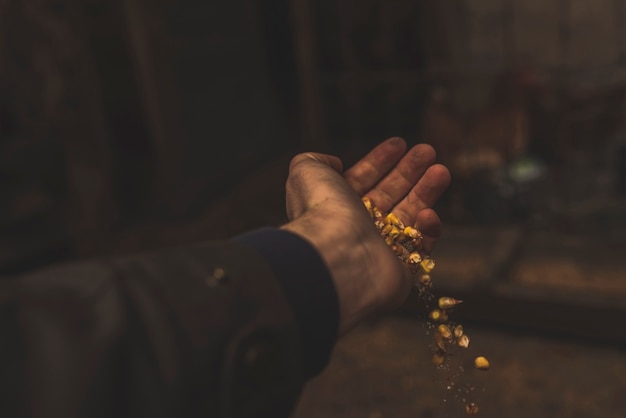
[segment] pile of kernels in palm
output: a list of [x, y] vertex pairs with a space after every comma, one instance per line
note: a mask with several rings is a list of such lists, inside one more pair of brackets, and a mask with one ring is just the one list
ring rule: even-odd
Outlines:
[[434, 269], [435, 265], [434, 260], [425, 253], [422, 243], [422, 236], [421, 232], [410, 226], [405, 226], [399, 218], [394, 213], [383, 214], [373, 203], [369, 198], [365, 197], [362, 200], [381, 235], [387, 244], [398, 257], [403, 262], [407, 265], [412, 274], [415, 279], [415, 284], [419, 290], [420, 294], [427, 295], [432, 286], [430, 272]]
[[[413, 227], [404, 225], [400, 219], [392, 212], [386, 214], [379, 210], [369, 198], [363, 197], [362, 201], [373, 220], [376, 227], [387, 244], [403, 263], [407, 265], [414, 279], [414, 283], [421, 298], [429, 306], [433, 300], [431, 273], [435, 266], [434, 260], [425, 252], [422, 242], [423, 237], [420, 231]], [[437, 301], [437, 308], [429, 311], [427, 324], [431, 329], [435, 329], [432, 362], [437, 366], [443, 366], [452, 346], [468, 348], [470, 343], [469, 337], [464, 333], [462, 325], [450, 321], [448, 312], [463, 301], [450, 297], [440, 297]], [[475, 359], [474, 365], [477, 370], [489, 370], [489, 361], [484, 357], [480, 356]], [[467, 415], [477, 415], [479, 406], [473, 402], [468, 402], [465, 407]]]

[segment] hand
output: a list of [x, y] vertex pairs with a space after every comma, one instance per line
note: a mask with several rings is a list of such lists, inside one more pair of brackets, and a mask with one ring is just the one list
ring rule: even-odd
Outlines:
[[405, 141], [399, 138], [391, 138], [380, 144], [341, 176], [342, 164], [338, 158], [330, 155], [311, 153], [300, 154], [292, 159], [286, 186], [287, 214], [290, 222], [282, 227], [307, 239], [317, 249], [330, 271], [336, 286], [340, 307], [340, 334], [344, 334], [361, 320], [379, 311], [396, 307], [403, 303], [409, 294], [412, 282], [408, 269], [399, 261], [380, 236], [360, 199], [367, 195], [384, 212], [393, 211], [406, 225], [415, 225], [423, 232], [426, 251], [431, 251], [441, 231], [441, 223], [437, 215], [431, 208], [449, 184], [450, 176], [446, 167], [435, 163], [435, 152], [431, 146], [423, 144], [414, 146], [407, 152]]

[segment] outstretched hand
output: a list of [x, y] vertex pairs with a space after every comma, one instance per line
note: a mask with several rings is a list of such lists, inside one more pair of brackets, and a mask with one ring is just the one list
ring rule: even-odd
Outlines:
[[306, 238], [317, 249], [330, 271], [336, 286], [340, 307], [340, 334], [344, 333], [366, 317], [381, 310], [396, 307], [403, 303], [410, 291], [411, 279], [407, 268], [399, 261], [380, 236], [359, 198], [367, 196], [384, 212], [392, 211], [407, 225], [413, 225], [422, 231], [426, 252], [431, 251], [441, 231], [441, 222], [432, 207], [450, 183], [450, 176], [446, 167], [435, 163], [435, 152], [431, 146], [424, 144], [417, 145], [408, 150], [405, 141], [399, 138], [391, 138], [381, 143], [342, 175], [342, 163], [337, 157], [314, 153], [299, 154], [292, 159], [286, 186], [287, 213], [290, 222], [282, 227]]

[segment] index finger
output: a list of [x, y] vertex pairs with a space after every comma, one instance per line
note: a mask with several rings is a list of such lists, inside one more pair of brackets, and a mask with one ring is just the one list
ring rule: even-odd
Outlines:
[[395, 166], [405, 153], [407, 146], [405, 141], [397, 136], [386, 140], [377, 146], [349, 169], [344, 172], [344, 178], [351, 187], [361, 196], [371, 189]]

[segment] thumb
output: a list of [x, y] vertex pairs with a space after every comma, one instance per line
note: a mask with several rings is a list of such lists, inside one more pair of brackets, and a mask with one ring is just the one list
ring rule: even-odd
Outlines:
[[321, 163], [326, 165], [332, 168], [340, 174], [343, 170], [343, 165], [341, 161], [338, 157], [331, 155], [319, 153], [302, 153], [297, 155], [291, 160], [289, 169], [291, 173], [297, 166], [301, 164], [314, 163]]
[[325, 154], [315, 153], [302, 153], [294, 157], [291, 161], [289, 168], [289, 174], [286, 183], [286, 203], [287, 215], [290, 220], [297, 218], [303, 214], [307, 209], [313, 206], [327, 196], [327, 186], [337, 183], [342, 178], [339, 174], [342, 169], [342, 161], [337, 157]]

